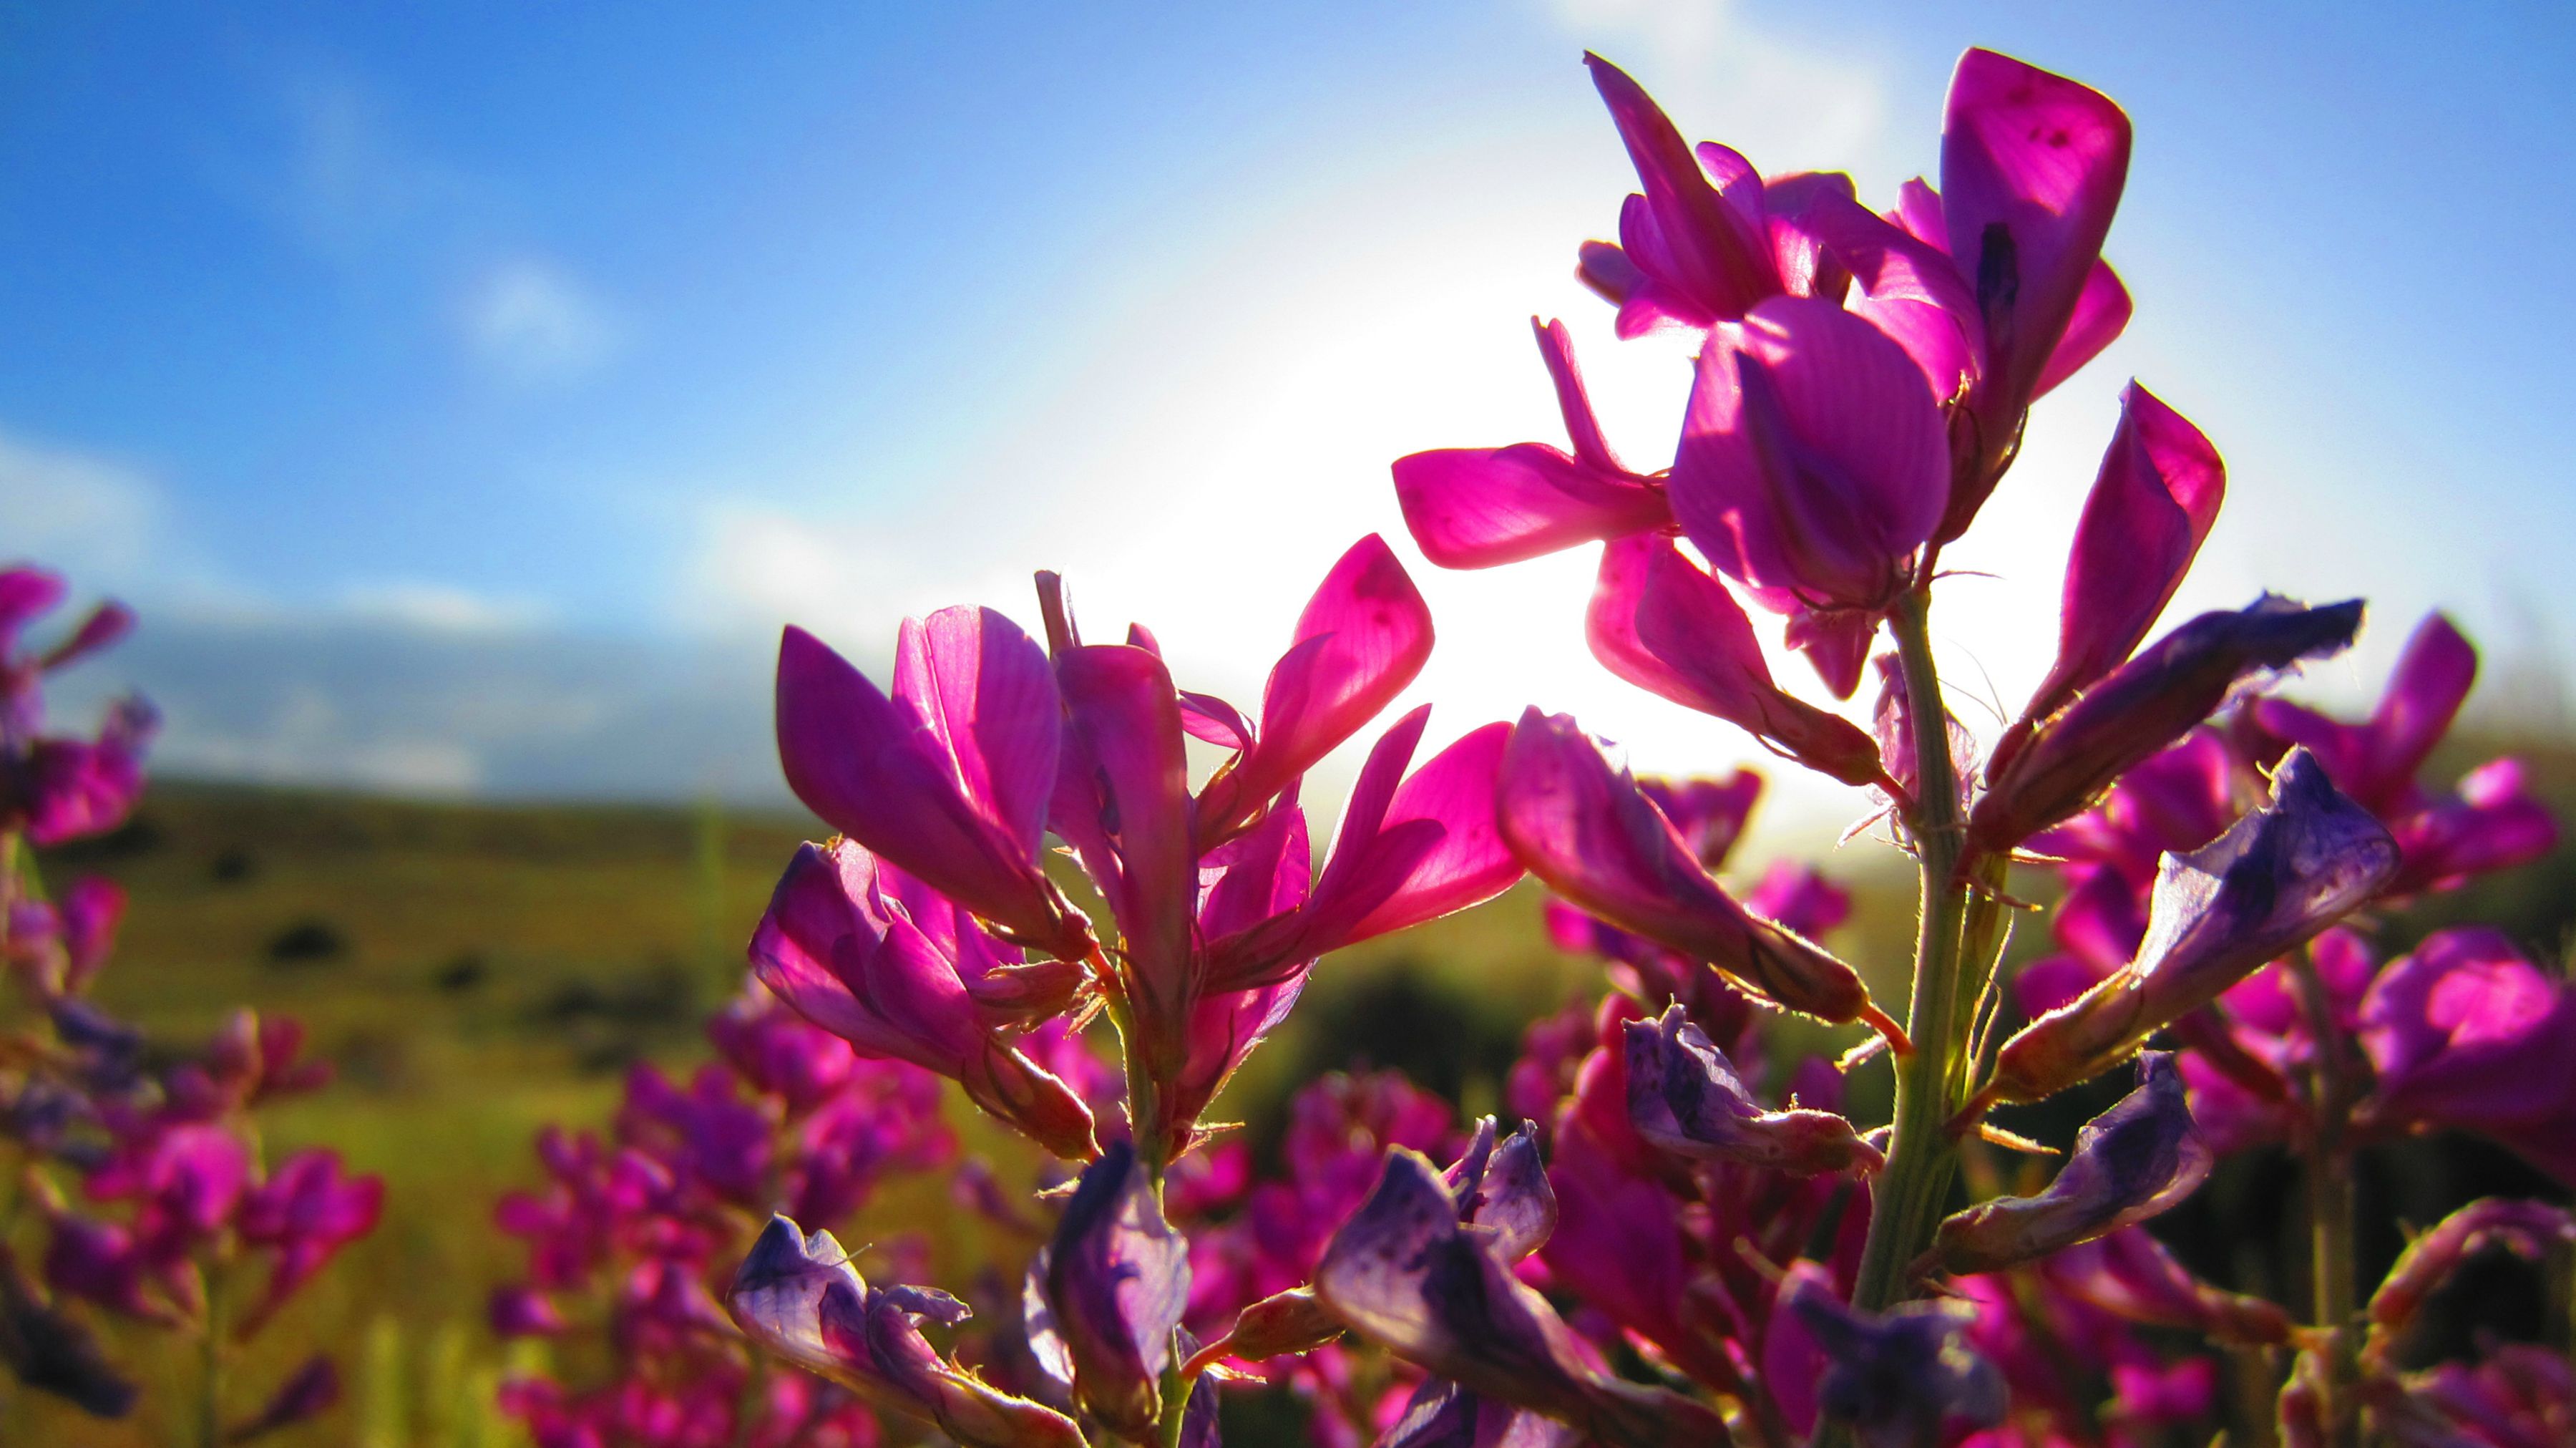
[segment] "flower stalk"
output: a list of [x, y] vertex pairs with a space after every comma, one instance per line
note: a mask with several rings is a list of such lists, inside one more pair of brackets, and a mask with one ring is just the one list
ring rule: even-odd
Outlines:
[[1896, 1063], [1895, 1111], [1887, 1165], [1878, 1178], [1873, 1216], [1852, 1303], [1863, 1310], [1881, 1311], [1908, 1295], [1904, 1269], [1930, 1245], [1958, 1165], [1956, 1144], [1945, 1128], [1965, 1100], [1966, 1021], [1962, 1009], [1965, 968], [1962, 945], [1970, 900], [1966, 873], [1961, 869], [1964, 829], [1945, 706], [1928, 633], [1928, 591], [1919, 588], [1905, 595], [1889, 617], [1911, 706], [1916, 798], [1906, 824], [1918, 854], [1921, 885], [1920, 926], [1906, 1029], [1915, 1049]]

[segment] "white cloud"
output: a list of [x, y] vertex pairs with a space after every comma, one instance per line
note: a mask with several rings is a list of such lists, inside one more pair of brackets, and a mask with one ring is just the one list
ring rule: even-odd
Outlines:
[[341, 610], [355, 618], [438, 634], [473, 635], [523, 630], [545, 621], [545, 610], [533, 601], [495, 597], [445, 584], [413, 580], [398, 580], [372, 584], [350, 591], [344, 598]]
[[9, 561], [36, 561], [72, 574], [132, 577], [142, 572], [162, 539], [164, 503], [159, 485], [141, 468], [94, 452], [38, 441], [0, 430], [0, 546], [9, 550]]
[[604, 303], [562, 266], [536, 258], [519, 257], [491, 265], [467, 288], [458, 313], [464, 340], [472, 355], [505, 379], [525, 383], [559, 380], [587, 372], [607, 359], [619, 345], [620, 329]]

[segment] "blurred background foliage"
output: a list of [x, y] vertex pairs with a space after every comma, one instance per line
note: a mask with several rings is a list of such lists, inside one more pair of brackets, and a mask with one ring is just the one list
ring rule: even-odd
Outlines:
[[[541, 1124], [605, 1128], [629, 1067], [644, 1061], [683, 1071], [708, 1057], [702, 1021], [740, 986], [743, 941], [809, 820], [670, 807], [440, 803], [163, 780], [121, 831], [52, 854], [57, 878], [103, 873], [133, 892], [119, 950], [95, 994], [163, 1041], [200, 1041], [238, 1004], [299, 1016], [340, 1075], [332, 1089], [280, 1106], [269, 1116], [270, 1152], [327, 1144], [389, 1184], [384, 1225], [302, 1295], [242, 1369], [261, 1380], [281, 1374], [319, 1343], [339, 1350], [348, 1379], [345, 1405], [277, 1443], [457, 1448], [525, 1441], [491, 1406], [494, 1383], [551, 1349], [496, 1341], [484, 1323], [486, 1294], [522, 1269], [521, 1245], [491, 1230], [494, 1200], [537, 1177], [530, 1141]], [[1331, 958], [1280, 1035], [1244, 1069], [1215, 1115], [1244, 1123], [1259, 1162], [1271, 1155], [1288, 1091], [1328, 1069], [1393, 1065], [1470, 1113], [1492, 1110], [1527, 1023], [1599, 989], [1598, 965], [1552, 947], [1527, 884], [1485, 907]], [[2237, 1160], [2156, 1230], [2197, 1267], [2221, 1281], [2299, 1303], [2304, 1224], [2291, 1165], [2258, 1153]], [[2368, 1160], [2362, 1181], [2366, 1281], [2395, 1256], [2405, 1229], [2484, 1193], [2561, 1194], [2497, 1147], [2449, 1139], [2408, 1143]], [[1913, 879], [1893, 850], [1761, 831], [1729, 872], [1748, 880], [1785, 849], [1809, 854], [1855, 894], [1854, 918], [1831, 942], [1891, 997], [1912, 941]], [[130, 1422], [100, 1425], [27, 1392], [0, 1398], [0, 1443], [138, 1445], [168, 1441], [196, 1373], [182, 1341], [106, 1323], [117, 1357], [138, 1367], [148, 1395]], [[2576, 849], [2426, 903], [2385, 927], [2390, 954], [2448, 922], [2495, 922], [2544, 958], [2565, 961], [2576, 921]], [[2458, 1350], [2473, 1319], [2521, 1336], [2564, 1331], [2568, 1305], [2547, 1303], [2542, 1275], [2499, 1261], [2465, 1273], [2425, 1350]], [[967, 1273], [980, 1244], [936, 1176], [894, 1181], [848, 1227], [861, 1241], [924, 1233], [938, 1269]], [[2449, 771], [2503, 752], [2519, 755], [2562, 818], [2576, 818], [2576, 743], [2489, 733], [2454, 737]], [[2014, 1128], [2059, 1144], [2102, 1102], [2078, 1092], [2021, 1114]], [[1275, 1442], [1291, 1404], [1245, 1401], [1244, 1441]], [[1007, 1161], [1024, 1149], [977, 1127], [960, 1099], [951, 1105], [972, 1149]], [[1874, 1065], [1855, 1077], [1855, 1115], [1884, 1114], [1886, 1070]], [[2047, 950], [2036, 921], [2014, 941], [2018, 960]], [[1834, 1050], [1849, 1042], [1821, 1030], [1778, 1036]], [[1989, 1155], [2000, 1180], [2047, 1169]]]

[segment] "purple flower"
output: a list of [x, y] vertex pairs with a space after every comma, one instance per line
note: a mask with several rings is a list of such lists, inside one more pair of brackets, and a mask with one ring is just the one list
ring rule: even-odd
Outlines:
[[1408, 530], [1427, 558], [1439, 567], [1480, 568], [1521, 561], [1589, 541], [1615, 539], [1672, 525], [1660, 480], [1632, 472], [1610, 451], [1589, 404], [1563, 323], [1532, 321], [1574, 451], [1570, 454], [1543, 443], [1525, 443], [1494, 449], [1443, 449], [1412, 454], [1393, 463], [1394, 485]]
[[2373, 979], [2359, 1009], [2359, 1035], [2378, 1078], [2366, 1109], [2373, 1125], [2396, 1129], [2439, 1127], [2482, 1131], [2563, 1177], [2576, 1177], [2576, 1152], [2551, 1125], [2576, 1105], [2576, 1058], [2567, 1048], [2576, 1037], [2576, 987], [2536, 967], [2503, 933], [2479, 926], [2438, 931]]
[[[66, 1399], [96, 1418], [121, 1418], [132, 1409], [138, 1390], [110, 1364], [93, 1333], [76, 1318], [45, 1302], [35, 1283], [5, 1246], [0, 1244], [0, 1358], [22, 1385]], [[0, 574], [0, 587], [5, 587], [10, 575]], [[0, 607], [5, 607], [5, 593], [0, 593]]]
[[2064, 584], [2058, 656], [2006, 741], [1999, 744], [1994, 757], [1998, 768], [2018, 749], [2018, 739], [2129, 658], [2169, 602], [2213, 524], [2224, 494], [2226, 470], [2216, 451], [2188, 421], [2133, 382], [2123, 394], [2122, 415], [2078, 524]]
[[1502, 1401], [1482, 1397], [1444, 1379], [1426, 1379], [1407, 1403], [1400, 1418], [1377, 1439], [1377, 1448], [1574, 1448], [1578, 1438], [1572, 1426]]
[[2154, 1217], [2178, 1204], [2206, 1179], [2215, 1158], [2194, 1124], [2181, 1076], [2169, 1055], [2150, 1051], [2139, 1056], [2139, 1086], [2080, 1130], [2071, 1155], [2046, 1190], [2032, 1197], [2004, 1196], [1980, 1203], [1945, 1219], [1916, 1275], [1944, 1270], [1955, 1275], [1990, 1272], [2057, 1252]]
[[2004, 850], [2077, 813], [2126, 772], [2170, 746], [2208, 717], [2248, 680], [2337, 653], [2349, 645], [2362, 619], [2360, 601], [2310, 608], [2269, 594], [2243, 610], [2204, 612], [2124, 664], [2037, 730], [2028, 743], [1992, 772], [1969, 820], [1970, 843], [1981, 850]]
[[319, 1416], [337, 1404], [342, 1396], [342, 1383], [336, 1366], [329, 1356], [316, 1353], [283, 1382], [257, 1414], [231, 1428], [225, 1437], [228, 1444], [243, 1444]]
[[781, 759], [790, 787], [826, 822], [1025, 944], [1058, 957], [1079, 959], [1092, 947], [1087, 923], [1048, 882], [1038, 863], [1040, 841], [1055, 780], [1063, 715], [1044, 651], [997, 612], [958, 607], [906, 624], [900, 633], [892, 698], [810, 634], [790, 626], [782, 637], [777, 687], [777, 732]]
[[919, 1324], [924, 1318], [952, 1326], [970, 1315], [965, 1305], [942, 1291], [908, 1286], [870, 1287], [827, 1231], [806, 1236], [788, 1219], [776, 1216], [743, 1261], [726, 1300], [733, 1319], [755, 1342], [806, 1369], [852, 1390], [878, 1408], [945, 1434], [970, 1448], [1080, 1448], [1085, 1439], [1072, 1421], [1044, 1406], [1004, 1394], [940, 1357], [921, 1336]]
[[1569, 716], [1545, 716], [1532, 707], [1515, 727], [1505, 752], [1500, 789], [1503, 834], [1528, 870], [1561, 896], [1601, 919], [1715, 967], [1735, 982], [1784, 1007], [1836, 1022], [1865, 1021], [1893, 1039], [1903, 1034], [1871, 1004], [1857, 972], [1814, 945], [1770, 922], [1757, 920], [1717, 886], [1661, 812], [1626, 772], [1617, 770]]
[[261, 1323], [348, 1244], [373, 1232], [381, 1216], [385, 1184], [379, 1176], [347, 1176], [337, 1152], [316, 1148], [295, 1153], [243, 1197], [236, 1225], [240, 1242], [274, 1254], [266, 1289], [245, 1322]]
[[1906, 352], [1870, 324], [1825, 300], [1782, 298], [1760, 304], [1739, 324], [1718, 328], [1702, 355], [1668, 489], [1675, 516], [1696, 547], [1718, 570], [1745, 582], [1768, 607], [1784, 599], [1805, 610], [1880, 612], [1912, 584], [1912, 556], [1931, 536], [1948, 495], [1949, 473], [1938, 400]]
[[1845, 718], [1802, 701], [1777, 687], [1747, 615], [1724, 585], [1688, 562], [1667, 537], [1643, 535], [1614, 541], [1605, 549], [1585, 627], [1592, 653], [1613, 674], [1674, 702], [1735, 724], [1794, 760], [1846, 783], [1871, 786], [1884, 780], [1875, 742]]
[[2474, 682], [2478, 663], [2475, 648], [2439, 613], [2428, 615], [2411, 636], [2370, 719], [2347, 725], [2286, 701], [2258, 700], [2255, 715], [2264, 730], [2311, 750], [2338, 785], [2389, 825], [2406, 857], [2391, 894], [2452, 887], [2474, 874], [2511, 867], [2544, 856], [2557, 843], [2556, 825], [2546, 808], [2528, 794], [2518, 762], [2495, 760], [2463, 779], [2456, 797], [2437, 801], [2418, 782], [2418, 776], [2456, 717]]
[[1819, 938], [1842, 925], [1849, 918], [1852, 902], [1849, 892], [1836, 885], [1813, 866], [1785, 857], [1775, 860], [1744, 899], [1747, 908], [1757, 916], [1772, 921], [1801, 936]]
[[1959, 1422], [1988, 1427], [2000, 1421], [2006, 1408], [2004, 1379], [1993, 1364], [1976, 1355], [1963, 1339], [1974, 1310], [1950, 1301], [1917, 1301], [1877, 1315], [1846, 1306], [1818, 1276], [1801, 1273], [1783, 1289], [1783, 1307], [1810, 1338], [1826, 1364], [1816, 1383], [1817, 1405], [1823, 1417], [1851, 1425], [1865, 1448], [1933, 1448], [1945, 1441], [1944, 1426]]
[[804, 844], [781, 880], [748, 950], [762, 983], [800, 1015], [849, 1042], [862, 1055], [904, 1060], [959, 1081], [980, 1107], [1067, 1159], [1087, 1159], [1095, 1151], [1090, 1113], [1075, 1092], [980, 1023], [958, 965], [895, 899], [905, 883], [857, 842], [844, 839], [827, 848]]
[[1684, 1441], [1722, 1441], [1724, 1429], [1708, 1410], [1677, 1395], [1620, 1382], [1587, 1365], [1562, 1321], [1539, 1295], [1516, 1279], [1484, 1232], [1460, 1223], [1457, 1200], [1437, 1169], [1416, 1153], [1390, 1150], [1377, 1188], [1329, 1244], [1314, 1281], [1318, 1298], [1355, 1331], [1470, 1393], [1527, 1408], [1567, 1422], [1604, 1443], [1637, 1447]]
[[38, 847], [50, 846], [113, 829], [131, 813], [143, 790], [142, 759], [160, 721], [155, 710], [139, 698], [112, 703], [94, 741], [54, 737], [37, 739], [21, 753], [0, 754], [0, 828], [16, 825]]
[[2134, 960], [2072, 1002], [2032, 1022], [2003, 1045], [1985, 1100], [2011, 1102], [2036, 1100], [2099, 1074], [2125, 1059], [2155, 1031], [2206, 1004], [2260, 966], [2296, 948], [2372, 898], [2397, 869], [2397, 845], [2368, 813], [2338, 792], [2310, 756], [2296, 750], [2274, 776], [2274, 798], [2201, 850], [2166, 857], [2157, 883], [2146, 939]]
[[1186, 1243], [1164, 1218], [1150, 1177], [1128, 1143], [1118, 1141], [1084, 1171], [1049, 1246], [1031, 1263], [1029, 1285], [1031, 1343], [1040, 1360], [1067, 1371], [1070, 1386], [1085, 1410], [1121, 1434], [1141, 1439], [1151, 1432], [1161, 1412], [1160, 1379], [1173, 1360], [1173, 1335], [1189, 1298], [1190, 1268]]
[[1771, 1112], [1756, 1102], [1725, 1057], [1676, 1002], [1656, 1021], [1631, 1021], [1624, 1027], [1628, 1115], [1642, 1137], [1660, 1148], [1701, 1162], [1729, 1160], [1802, 1175], [1875, 1170], [1884, 1163], [1882, 1152], [1860, 1139], [1849, 1121], [1830, 1112], [1795, 1108]]

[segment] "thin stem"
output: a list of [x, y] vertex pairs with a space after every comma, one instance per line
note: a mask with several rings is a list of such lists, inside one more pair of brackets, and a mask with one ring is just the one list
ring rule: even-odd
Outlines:
[[223, 1383], [225, 1318], [221, 1269], [203, 1270], [205, 1309], [203, 1322], [201, 1387], [199, 1407], [199, 1442], [202, 1448], [219, 1448], [223, 1441], [221, 1405]]
[[1955, 762], [1950, 755], [1948, 716], [1929, 640], [1927, 591], [1909, 593], [1889, 615], [1899, 652], [1913, 734], [1915, 806], [1907, 825], [1919, 859], [1921, 887], [1920, 926], [1906, 1029], [1915, 1049], [1896, 1063], [1895, 1115], [1888, 1159], [1877, 1180], [1871, 1222], [1852, 1302], [1864, 1310], [1882, 1310], [1908, 1295], [1907, 1267], [1929, 1246], [1958, 1164], [1956, 1145], [1944, 1129], [1965, 1101], [1962, 935], [1968, 912], [1968, 887], [1960, 866], [1964, 835]]
[[2313, 1322], [2329, 1334], [2314, 1380], [2321, 1386], [2329, 1444], [2337, 1448], [2358, 1448], [2360, 1424], [2354, 1390], [2357, 1377], [2355, 1327], [2358, 1307], [2352, 1151], [2343, 1134], [2349, 1106], [2341, 1040], [2328, 992], [2311, 958], [2303, 952], [2293, 956], [2290, 962], [2316, 1051], [2310, 1092], [2312, 1116], [2302, 1141], [2311, 1248], [2310, 1269]]

